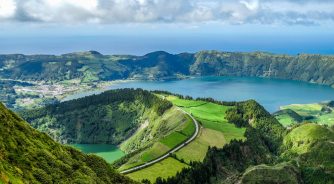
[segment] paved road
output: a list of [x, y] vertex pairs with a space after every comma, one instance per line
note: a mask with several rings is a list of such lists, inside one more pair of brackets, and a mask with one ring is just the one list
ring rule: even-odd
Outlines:
[[152, 165], [168, 157], [173, 153], [179, 150], [188, 144], [196, 138], [199, 132], [199, 125], [196, 119], [189, 113], [185, 111], [180, 108], [178, 109], [182, 111], [186, 114], [189, 115], [195, 125], [196, 129], [195, 132], [191, 138], [190, 138], [186, 141], [180, 145], [174, 148], [165, 154], [161, 156], [154, 160], [150, 161], [146, 163], [129, 169], [121, 171], [120, 173], [125, 174], [133, 172], [144, 168]]

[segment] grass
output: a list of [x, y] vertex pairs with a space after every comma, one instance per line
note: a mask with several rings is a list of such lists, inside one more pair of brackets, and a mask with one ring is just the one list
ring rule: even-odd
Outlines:
[[274, 117], [285, 127], [287, 127], [292, 125], [296, 123], [297, 122], [293, 119], [295, 118], [293, 118], [287, 114], [284, 114], [280, 115]]
[[[245, 128], [238, 128], [233, 124], [229, 123], [225, 118], [226, 112], [230, 107], [216, 104], [210, 102], [191, 100], [180, 99], [174, 96], [167, 96], [166, 99], [171, 101], [174, 105], [179, 107], [188, 112], [202, 124], [198, 137], [193, 141], [175, 153], [179, 159], [183, 159], [186, 163], [190, 163], [190, 161], [203, 161], [206, 155], [209, 146], [221, 148], [233, 139], [245, 139], [244, 136]], [[146, 151], [142, 156], [141, 163], [144, 163], [143, 160], [147, 160], [154, 159], [154, 153], [156, 153], [167, 148], [172, 148], [183, 142], [195, 132], [195, 127], [190, 117], [187, 117], [187, 121], [175, 131], [170, 134], [159, 141], [164, 148], [157, 147], [155, 151], [152, 146], [153, 151]], [[159, 176], [164, 178], [175, 175], [176, 172], [187, 165], [182, 164], [172, 158], [174, 166], [170, 166], [171, 162], [170, 158], [159, 162], [159, 163], [144, 169], [127, 175], [138, 181], [147, 178], [151, 181], [153, 181]], [[124, 170], [126, 166], [122, 166], [119, 170]], [[135, 166], [128, 162], [127, 166]]]
[[191, 136], [195, 133], [196, 128], [192, 119], [188, 116], [187, 117], [187, 122], [185, 123], [184, 124], [181, 128], [181, 130], [179, 132], [182, 134], [190, 137]]
[[[332, 107], [332, 112], [322, 112], [321, 109], [326, 106], [326, 104], [320, 103], [316, 103], [314, 104], [294, 104], [286, 106], [281, 107], [281, 109], [290, 109], [294, 111], [301, 116], [306, 117], [312, 117], [314, 118], [306, 121], [316, 122], [319, 124], [333, 126], [334, 124], [334, 110]], [[279, 122], [285, 126], [286, 126], [297, 123], [293, 119], [287, 115], [281, 115], [276, 117], [279, 121]]]
[[300, 115], [302, 116], [306, 116], [314, 114], [316, 114], [320, 111], [321, 111], [322, 106], [323, 105], [315, 103], [317, 104], [293, 104], [286, 106], [281, 107], [281, 109], [290, 109], [296, 112]]
[[185, 164], [184, 164], [173, 158], [170, 157], [166, 159], [149, 167], [143, 169], [126, 175], [132, 179], [140, 182], [144, 179], [147, 179], [154, 183], [157, 177], [167, 178], [173, 176], [178, 172], [182, 170], [184, 168], [189, 166]]
[[289, 146], [291, 147], [289, 151], [294, 153], [301, 154], [305, 153], [317, 142], [329, 140], [327, 141], [334, 141], [334, 134], [328, 129], [322, 126], [312, 123], [307, 123], [295, 128], [285, 137], [283, 142], [285, 146]]
[[159, 157], [160, 156], [168, 152], [170, 149], [169, 147], [159, 142], [155, 143], [151, 148], [150, 147], [148, 151], [144, 152], [144, 154], [142, 156], [142, 160], [143, 162], [147, 162]]
[[172, 133], [166, 137], [159, 141], [163, 144], [167, 146], [171, 149], [175, 147], [180, 144], [186, 140], [187, 140], [188, 137], [183, 134], [182, 134], [178, 132], [174, 132]]
[[236, 125], [224, 121], [222, 122], [217, 122], [205, 120], [199, 119], [200, 123], [201, 121], [202, 126], [208, 129], [210, 129], [222, 132], [224, 135], [225, 139], [227, 143], [231, 141], [233, 139], [241, 140], [245, 139], [244, 134], [246, 129], [244, 128], [239, 128], [235, 126]]
[[154, 142], [151, 142], [153, 146], [137, 154], [129, 159], [129, 161], [120, 167], [119, 170], [124, 170], [132, 167], [137, 166], [157, 158], [166, 153], [170, 150], [183, 142], [193, 135], [195, 130], [195, 126], [190, 117], [175, 107], [165, 112], [165, 114], [154, 121], [146, 123], [148, 124], [145, 127], [141, 128], [131, 137], [127, 141], [120, 146], [124, 151], [128, 147], [134, 144], [138, 144], [140, 142], [153, 135], [157, 139], [150, 139]]
[[230, 107], [220, 105], [212, 103], [206, 103], [199, 106], [186, 108], [183, 109], [190, 113], [192, 114], [192, 115], [201, 119], [205, 119], [211, 121], [227, 122], [227, 119], [226, 121], [225, 116], [226, 110], [230, 108]]
[[185, 163], [190, 163], [190, 161], [203, 161], [207, 152], [209, 146], [213, 147], [214, 146], [220, 148], [222, 148], [226, 143], [226, 141], [223, 133], [215, 130], [203, 128], [200, 131], [199, 135], [196, 139], [180, 150], [176, 152], [176, 154], [179, 159], [184, 159]]
[[167, 96], [167, 99], [171, 101], [175, 105], [180, 107], [188, 112], [198, 120], [204, 128], [200, 132], [199, 136], [192, 142], [185, 147], [180, 150], [176, 153], [178, 157], [184, 159], [188, 163], [191, 161], [202, 161], [206, 154], [209, 146], [224, 147], [222, 146], [234, 139], [240, 140], [245, 139], [244, 134], [246, 128], [238, 128], [233, 124], [229, 123], [225, 118], [227, 112], [225, 111], [232, 107], [217, 104], [209, 102], [192, 100], [181, 99], [177, 97], [173, 96]]

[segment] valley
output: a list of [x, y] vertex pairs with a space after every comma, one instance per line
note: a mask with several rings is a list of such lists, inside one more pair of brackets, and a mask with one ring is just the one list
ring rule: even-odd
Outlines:
[[334, 184], [334, 0], [129, 0], [0, 0], [0, 184]]
[[[333, 179], [332, 168], [334, 162], [331, 157], [332, 144], [334, 136], [332, 128], [310, 123], [300, 123], [288, 130], [286, 129], [258, 103], [252, 100], [241, 102], [223, 102], [208, 98], [194, 98], [162, 91], [147, 91], [140, 89], [116, 89], [99, 94], [48, 106], [37, 109], [21, 111], [20, 115], [38, 130], [46, 133], [54, 139], [61, 143], [72, 144], [86, 153], [91, 153], [102, 157], [121, 173], [137, 182], [152, 183], [188, 183], [225, 182], [233, 183], [237, 182], [248, 183], [254, 181], [266, 181], [270, 183], [279, 180], [280, 182], [295, 183], [318, 181], [325, 183]], [[277, 170], [282, 170], [281, 175], [277, 177], [271, 174]], [[99, 147], [103, 145], [107, 146], [111, 144], [120, 145], [117, 147]], [[316, 150], [322, 155], [319, 159], [314, 155]], [[192, 118], [201, 125], [197, 129]], [[126, 153], [123, 157], [117, 160], [122, 152]], [[322, 163], [322, 167], [320, 169], [318, 163]], [[317, 175], [311, 174], [314, 172], [320, 173]], [[116, 151], [116, 155], [109, 153]], [[119, 147], [123, 152], [117, 151]], [[89, 114], [94, 116], [84, 116]]]
[[[295, 70], [292, 65], [307, 62], [313, 66], [315, 57], [317, 62], [326, 63], [332, 60], [331, 56], [302, 55], [294, 56], [275, 55], [266, 53], [232, 53], [208, 51], [191, 54], [186, 53], [174, 55], [163, 52], [156, 52], [141, 56], [106, 56], [93, 51], [56, 56], [29, 56], [19, 55], [1, 56], [4, 67], [0, 72], [1, 99], [9, 108], [13, 109], [38, 132], [43, 132], [58, 143], [51, 143], [64, 146], [72, 152], [76, 151], [78, 154], [101, 157], [115, 176], [120, 173], [126, 182], [161, 183], [250, 183], [254, 182], [305, 183], [320, 181], [326, 184], [334, 178], [331, 151], [333, 147], [333, 105], [334, 93], [332, 78], [326, 73], [331, 71], [331, 67], [326, 68], [326, 72], [318, 74], [322, 79], [317, 79], [308, 72], [309, 68], [304, 68], [298, 72], [304, 76], [295, 76], [281, 72], [280, 62], [292, 64], [287, 70]], [[38, 171], [43, 178], [33, 174], [24, 180], [42, 180], [53, 181], [61, 175], [46, 177], [51, 171], [44, 164], [43, 171]], [[17, 176], [12, 168], [7, 173], [2, 170], [12, 165], [0, 165], [0, 180], [13, 181]], [[70, 167], [85, 167], [85, 160], [80, 160], [75, 153], [71, 163], [81, 162]], [[10, 158], [0, 148], [0, 158], [10, 163]], [[27, 149], [35, 149], [28, 142]], [[277, 177], [275, 171], [281, 172]], [[320, 159], [315, 155], [321, 154]], [[25, 170], [31, 166], [24, 166]], [[84, 177], [94, 178], [90, 175]], [[33, 168], [41, 166], [37, 164]]]

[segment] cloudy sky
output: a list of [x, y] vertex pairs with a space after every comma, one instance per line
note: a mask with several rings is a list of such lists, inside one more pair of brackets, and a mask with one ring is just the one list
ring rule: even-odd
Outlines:
[[[312, 37], [315, 41], [319, 37], [331, 37], [334, 29], [334, 0], [328, 0], [0, 0], [0, 37], [7, 38], [51, 36], [61, 35], [65, 36], [92, 35], [96, 36], [107, 35], [113, 36], [118, 35], [134, 36], [143, 35], [149, 36], [156, 35], [178, 36], [204, 35], [245, 37], [252, 34], [272, 37], [281, 36], [287, 39], [296, 36]], [[0, 44], [0, 49], [5, 46]]]

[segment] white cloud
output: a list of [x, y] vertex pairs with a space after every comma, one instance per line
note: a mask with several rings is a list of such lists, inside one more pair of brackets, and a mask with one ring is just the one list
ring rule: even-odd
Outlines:
[[240, 1], [240, 3], [245, 5], [249, 10], [255, 10], [259, 8], [259, 0], [253, 0], [249, 1], [244, 0]]
[[272, 24], [321, 24], [327, 22], [334, 22], [334, 1], [330, 0], [0, 0], [0, 20], [4, 21], [31, 22], [69, 24], [77, 23], [82, 24], [90, 22], [106, 24], [131, 23], [153, 23], [157, 22], [176, 23], [191, 23], [218, 22], [228, 24], [245, 24], [249, 23]]
[[16, 2], [13, 0], [0, 0], [0, 19], [3, 18], [10, 18], [15, 15], [16, 9]]

